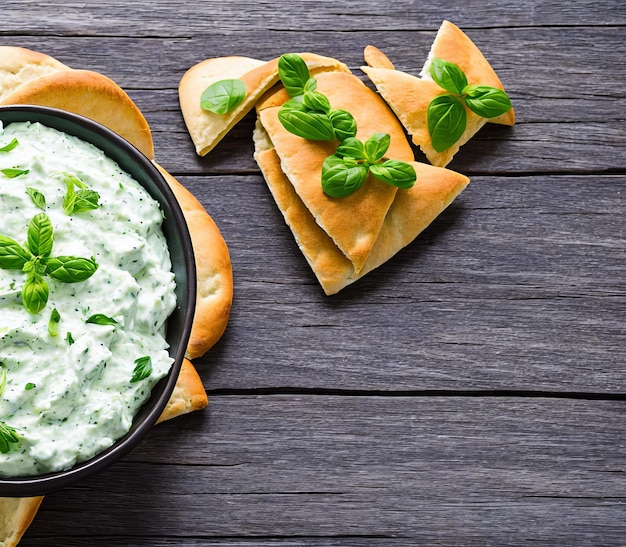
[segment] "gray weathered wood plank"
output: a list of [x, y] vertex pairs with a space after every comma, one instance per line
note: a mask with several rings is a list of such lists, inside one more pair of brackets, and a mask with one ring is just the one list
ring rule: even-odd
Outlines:
[[[316, 544], [356, 544], [377, 538], [380, 542], [395, 538], [399, 544], [504, 545], [532, 542], [543, 545], [620, 545], [626, 530], [624, 516], [624, 402], [526, 398], [265, 396], [259, 397], [213, 397], [208, 411], [158, 426], [131, 455], [114, 467], [76, 487], [48, 496], [23, 545], [39, 545], [54, 537], [55, 545], [158, 544], [206, 545], [231, 541], [244, 545], [263, 545], [263, 537], [285, 545], [307, 538]], [[61, 516], [72, 513], [72, 526], [57, 527]]]

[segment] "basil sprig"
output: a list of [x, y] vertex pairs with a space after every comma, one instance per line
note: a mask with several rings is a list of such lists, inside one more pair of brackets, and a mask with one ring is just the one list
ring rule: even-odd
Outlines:
[[370, 173], [379, 180], [398, 187], [407, 189], [413, 186], [416, 179], [416, 174], [412, 165], [402, 161], [386, 159], [384, 156], [390, 144], [390, 135], [383, 133], [375, 133], [369, 138], [364, 143], [355, 137], [346, 138], [337, 148], [336, 152], [325, 160], [322, 167], [322, 186], [326, 194], [332, 197], [345, 197], [362, 187]]
[[39, 213], [29, 222], [26, 247], [6, 236], [0, 235], [0, 268], [12, 270], [22, 270], [27, 276], [21, 291], [22, 303], [28, 312], [34, 314], [38, 313], [46, 306], [49, 295], [49, 286], [44, 276], [48, 276], [59, 281], [69, 283], [84, 281], [93, 275], [99, 266], [93, 257], [89, 259], [71, 256], [51, 256], [54, 239], [53, 228], [49, 217], [44, 213]]
[[278, 113], [278, 119], [286, 130], [302, 138], [318, 141], [340, 141], [335, 153], [326, 158], [322, 166], [322, 189], [328, 196], [338, 198], [348, 196], [361, 188], [367, 179], [369, 173], [388, 184], [402, 188], [410, 188], [416, 180], [415, 169], [408, 163], [384, 158], [390, 144], [390, 134], [376, 133], [363, 142], [356, 138], [357, 126], [355, 119], [349, 112], [339, 109], [333, 109], [327, 97], [316, 90], [318, 82], [311, 76], [305, 61], [297, 54], [289, 53], [280, 57], [278, 64], [279, 77], [291, 99], [283, 104]]
[[469, 84], [466, 76], [458, 65], [438, 58], [433, 58], [430, 65], [430, 74], [436, 84], [448, 92], [432, 99], [429, 104], [427, 114], [428, 127], [433, 147], [437, 152], [441, 152], [449, 148], [460, 139], [466, 128], [467, 122], [466, 106], [480, 117], [487, 118], [493, 118], [502, 115], [512, 108], [511, 101], [504, 91], [494, 87], [483, 85]]
[[90, 210], [98, 209], [100, 195], [95, 191], [88, 188], [86, 184], [77, 177], [70, 174], [65, 174], [66, 192], [63, 201], [63, 208], [65, 213], [69, 216]]
[[246, 87], [244, 82], [239, 79], [224, 79], [216, 82], [207, 87], [203, 92], [200, 99], [200, 107], [204, 110], [220, 114], [225, 114], [230, 112], [240, 104], [244, 99], [246, 95]]

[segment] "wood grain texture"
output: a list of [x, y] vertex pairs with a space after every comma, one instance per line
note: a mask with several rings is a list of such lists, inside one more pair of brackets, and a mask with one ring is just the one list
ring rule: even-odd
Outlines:
[[[91, 3], [10, 1], [3, 3], [0, 44], [23, 46], [53, 55], [69, 66], [99, 71], [119, 83], [143, 111], [153, 131], [156, 160], [196, 195], [217, 223], [230, 249], [236, 289], [229, 326], [222, 340], [196, 364], [211, 399], [208, 410], [157, 426], [141, 445], [113, 468], [75, 487], [49, 495], [21, 545], [77, 546], [322, 545], [623, 545], [626, 532], [625, 474], [626, 254], [625, 234], [626, 140], [624, 129], [626, 4], [617, 0], [560, 2], [451, 0], [329, 1], [103, 1]], [[467, 32], [496, 69], [515, 105], [518, 123], [512, 128], [485, 126], [448, 166], [471, 177], [471, 185], [416, 241], [383, 266], [336, 296], [324, 297], [276, 207], [252, 156], [253, 115], [247, 116], [206, 158], [196, 156], [179, 111], [177, 85], [185, 70], [205, 58], [236, 54], [268, 60], [288, 51], [310, 51], [339, 58], [371, 86], [360, 70], [365, 45], [377, 45], [401, 71], [418, 74], [442, 19], [449, 19]]]
[[[80, 486], [48, 496], [25, 545], [47, 544], [52, 539], [62, 545], [177, 545], [228, 544], [248, 545], [281, 544], [385, 544], [393, 538], [399, 544], [477, 545], [534, 542], [542, 544], [589, 544], [589, 540], [619, 538], [626, 530], [623, 520], [625, 479], [623, 454], [618, 440], [624, 413], [624, 402], [575, 401], [528, 398], [412, 397], [236, 396], [214, 398], [207, 413], [155, 428], [146, 441], [120, 464]], [[72, 527], [49, 535], [60, 515], [72, 511]], [[197, 436], [210, 430], [212, 441], [203, 447], [193, 443]]]

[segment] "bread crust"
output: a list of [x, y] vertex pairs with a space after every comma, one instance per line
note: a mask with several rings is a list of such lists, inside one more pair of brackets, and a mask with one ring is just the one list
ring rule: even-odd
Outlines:
[[172, 189], [181, 207], [190, 232], [195, 258], [197, 282], [197, 293], [196, 308], [189, 342], [186, 353], [187, 359], [194, 359], [202, 356], [222, 337], [228, 323], [233, 297], [233, 280], [231, 260], [227, 246], [216, 224], [200, 203], [186, 188], [164, 169], [154, 162]]
[[[231, 129], [237, 123], [249, 112], [253, 109], [258, 99], [268, 90], [278, 82], [278, 57], [268, 62], [246, 57], [230, 56], [207, 59], [190, 68], [183, 76], [179, 84], [179, 102], [185, 123], [198, 155], [204, 156], [210, 152]], [[203, 92], [209, 85], [219, 80], [232, 78], [241, 79], [245, 84], [247, 93], [244, 101], [228, 114], [217, 114], [203, 110], [200, 106], [200, 99]], [[306, 52], [300, 54], [312, 73], [329, 70], [350, 72], [348, 67], [335, 59]]]
[[53, 72], [24, 83], [0, 100], [0, 105], [17, 104], [30, 104], [51, 107], [75, 113], [96, 121], [108, 127], [130, 142], [150, 159], [154, 159], [154, 149], [150, 128], [145, 118], [131, 99], [115, 82], [98, 72], [72, 69]]
[[49, 73], [64, 70], [70, 70], [70, 68], [51, 56], [35, 51], [20, 47], [10, 46], [0, 46], [0, 100], [21, 85]]
[[43, 496], [38, 497], [18, 498], [0, 498], [0, 544], [3, 547], [14, 547], [18, 544], [34, 518], [43, 500]]

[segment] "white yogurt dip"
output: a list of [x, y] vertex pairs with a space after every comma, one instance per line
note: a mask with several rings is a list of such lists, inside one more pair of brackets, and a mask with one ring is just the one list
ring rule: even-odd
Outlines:
[[[52, 250], [35, 263], [48, 289], [48, 300], [40, 312], [28, 312], [21, 292], [29, 274], [21, 269], [0, 268], [0, 447], [0, 477], [40, 474], [69, 468], [103, 451], [129, 430], [134, 415], [150, 395], [152, 387], [170, 370], [172, 363], [165, 338], [165, 324], [176, 303], [170, 257], [161, 227], [163, 216], [159, 206], [142, 186], [92, 144], [37, 123], [12, 123], [0, 130], [0, 235], [13, 239], [30, 252], [28, 232], [32, 218], [48, 217], [53, 230]], [[87, 280], [68, 282], [53, 278], [46, 270], [46, 260], [66, 256], [78, 257], [98, 266]], [[72, 207], [72, 199], [79, 203], [84, 199], [88, 207]]]

